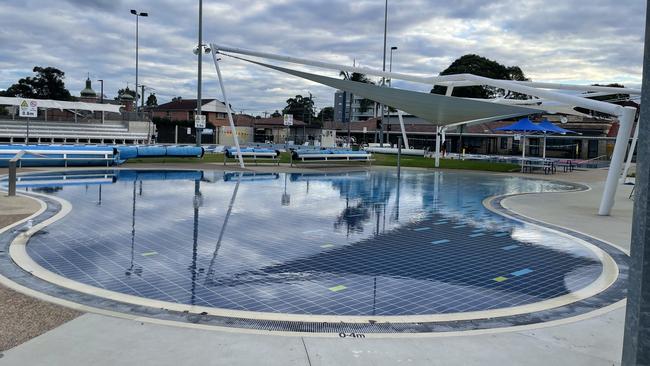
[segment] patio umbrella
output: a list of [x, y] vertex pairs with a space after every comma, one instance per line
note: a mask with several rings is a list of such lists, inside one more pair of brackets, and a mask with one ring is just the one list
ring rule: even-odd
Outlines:
[[544, 130], [543, 149], [543, 158], [546, 158], [546, 142], [547, 134], [550, 133], [560, 134], [564, 135], [568, 133], [576, 133], [576, 132], [559, 127], [547, 120], [549, 119], [545, 119], [537, 125]]
[[528, 118], [524, 118], [511, 125], [498, 128], [495, 130], [500, 131], [521, 132], [523, 133], [522, 140], [522, 158], [525, 158], [525, 147], [526, 135], [527, 133], [544, 132], [545, 130], [532, 122]]

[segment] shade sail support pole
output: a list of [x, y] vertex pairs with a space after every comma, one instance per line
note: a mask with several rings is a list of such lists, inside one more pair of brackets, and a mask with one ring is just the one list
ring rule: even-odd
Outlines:
[[400, 110], [398, 110], [398, 117], [400, 125], [402, 137], [404, 142], [404, 145], [406, 149], [410, 149], [409, 144], [406, 133], [403, 118], [403, 112]]
[[602, 216], [609, 216], [614, 205], [616, 192], [620, 175], [623, 169], [623, 164], [631, 131], [636, 113], [636, 108], [630, 107], [624, 107], [623, 113], [619, 118], [620, 125], [616, 140], [608, 174], [598, 214]]
[[245, 168], [238, 137], [231, 110], [223, 80], [218, 61], [216, 54], [217, 50], [214, 45], [211, 45], [212, 55], [213, 60], [217, 73], [227, 113], [228, 118], [236, 148], [237, 153], [240, 167]]
[[440, 159], [441, 139], [441, 135], [442, 127], [440, 126], [436, 126], [436, 133], [435, 154], [435, 167], [439, 169], [440, 163]]
[[624, 183], [627, 177], [631, 164], [638, 140], [639, 132], [639, 126], [641, 119], [640, 116], [635, 128], [634, 134], [630, 148], [628, 154], [627, 159], [623, 173], [620, 179], [620, 184]]

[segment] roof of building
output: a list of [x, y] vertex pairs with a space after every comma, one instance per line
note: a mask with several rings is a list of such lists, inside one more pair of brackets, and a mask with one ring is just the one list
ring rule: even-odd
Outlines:
[[[197, 107], [197, 99], [179, 99], [181, 100], [176, 100], [166, 103], [160, 105], [156, 107], [156, 110], [195, 110]], [[216, 99], [202, 99], [202, 106], [211, 102]]]

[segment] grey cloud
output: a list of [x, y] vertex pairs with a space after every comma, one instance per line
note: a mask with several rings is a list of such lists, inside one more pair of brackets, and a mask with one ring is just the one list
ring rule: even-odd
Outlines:
[[[391, 0], [389, 6], [389, 29], [388, 44], [399, 46], [394, 58], [394, 70], [423, 75], [437, 74], [456, 58], [467, 53], [477, 53], [509, 65], [520, 65], [530, 77], [538, 80], [577, 82], [599, 82], [623, 80], [630, 83], [640, 83], [642, 61], [645, 3], [641, 0], [626, 1], [624, 7], [618, 0], [530, 1], [508, 0], [493, 2], [481, 0]], [[68, 88], [75, 94], [81, 89], [87, 72], [106, 81], [105, 90], [110, 97], [121, 87], [134, 84], [134, 17], [128, 13], [132, 6], [151, 15], [140, 22], [140, 81], [155, 89], [160, 102], [177, 95], [193, 98], [196, 87], [196, 59], [191, 52], [196, 43], [197, 2], [193, 0], [89, 1], [6, 0], [0, 3], [0, 11], [4, 16], [0, 31], [0, 90], [28, 74], [34, 65], [52, 65], [66, 71]], [[346, 64], [356, 63], [380, 69], [383, 44], [383, 1], [373, 1], [224, 0], [205, 1], [204, 40], [240, 47]], [[287, 97], [310, 91], [315, 95], [317, 107], [333, 104], [333, 90], [224, 57], [222, 68], [232, 103], [236, 109], [258, 113], [282, 108]], [[208, 57], [204, 65], [206, 96], [221, 97], [211, 61]], [[428, 90], [428, 86], [395, 81], [394, 86]], [[34, 10], [30, 14], [22, 11], [26, 6]], [[337, 73], [320, 70], [330, 76]]]

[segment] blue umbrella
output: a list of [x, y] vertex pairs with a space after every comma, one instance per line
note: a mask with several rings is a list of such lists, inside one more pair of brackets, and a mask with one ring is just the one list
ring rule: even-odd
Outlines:
[[545, 119], [537, 125], [544, 130], [544, 139], [543, 154], [543, 158], [547, 157], [546, 156], [546, 137], [547, 133], [551, 133], [560, 134], [564, 135], [568, 133], [573, 133], [575, 134], [576, 132], [559, 127], [555, 125], [546, 119]]
[[523, 132], [522, 143], [522, 158], [525, 158], [525, 145], [526, 133], [545, 132], [545, 130], [532, 122], [528, 118], [524, 118], [511, 125], [494, 129], [500, 131]]

